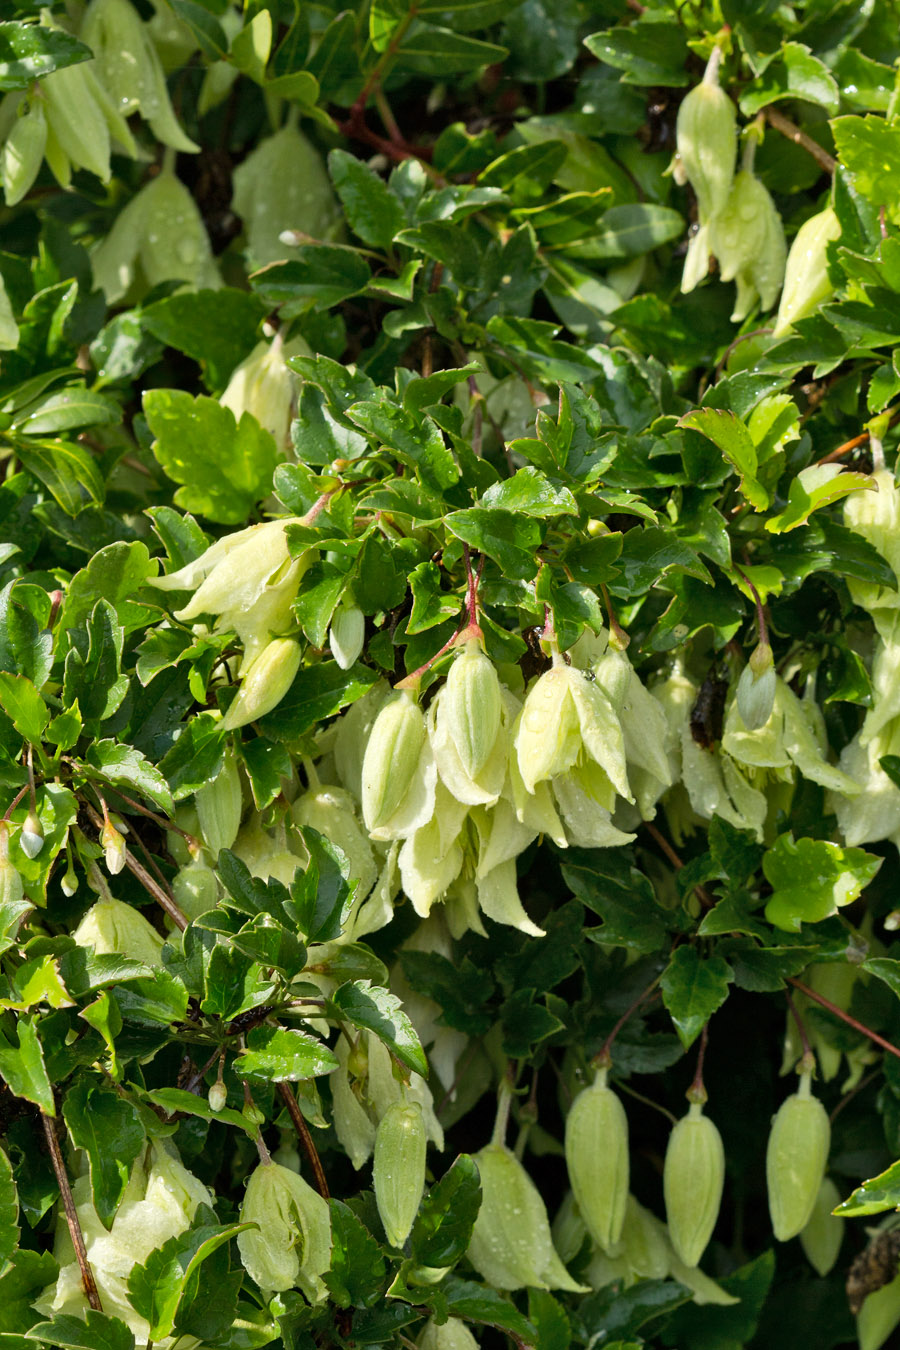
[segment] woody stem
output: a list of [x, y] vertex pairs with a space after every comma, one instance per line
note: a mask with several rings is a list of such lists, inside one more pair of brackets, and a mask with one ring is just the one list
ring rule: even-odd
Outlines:
[[84, 1294], [92, 1310], [102, 1312], [102, 1304], [90, 1263], [88, 1259], [83, 1235], [56, 1130], [56, 1121], [42, 1110], [41, 1121], [54, 1172], [62, 1201], [67, 1224], [79, 1267]]
[[900, 1050], [895, 1046], [870, 1028], [856, 1019], [820, 994], [794, 977], [787, 977], [788, 983], [793, 985], [808, 997], [832, 1013], [886, 1051], [900, 1059]]
[[326, 1199], [331, 1195], [319, 1155], [305, 1119], [287, 1082], [277, 1082], [277, 1089], [287, 1110], [311, 1167], [318, 1192]]

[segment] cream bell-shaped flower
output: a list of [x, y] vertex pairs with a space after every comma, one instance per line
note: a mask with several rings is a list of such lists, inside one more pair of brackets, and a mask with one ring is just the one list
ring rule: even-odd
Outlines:
[[[887, 561], [896, 575], [900, 576], [900, 493], [893, 473], [886, 469], [876, 469], [872, 475], [878, 490], [859, 490], [849, 494], [844, 502], [844, 522], [847, 527], [862, 535]], [[881, 629], [880, 611], [896, 611], [900, 606], [900, 591], [887, 588], [877, 583], [848, 577], [847, 584], [854, 602], [872, 613], [877, 626]], [[889, 612], [887, 617], [890, 622], [894, 616]]]
[[828, 274], [827, 261], [827, 245], [841, 237], [841, 226], [833, 209], [829, 206], [803, 223], [794, 239], [787, 256], [782, 294], [772, 338], [777, 339], [788, 333], [796, 322], [813, 314], [834, 293], [834, 286]]
[[361, 795], [363, 819], [372, 838], [382, 840], [405, 837], [431, 819], [434, 809], [434, 791], [436, 774], [424, 716], [411, 692], [403, 690], [396, 692], [383, 703], [372, 725], [363, 760], [361, 776]]
[[312, 354], [308, 345], [300, 336], [284, 343], [282, 332], [278, 332], [271, 342], [261, 341], [233, 371], [219, 402], [231, 410], [237, 423], [247, 411], [273, 436], [280, 451], [285, 452], [290, 447], [290, 428], [299, 380], [286, 363], [287, 358], [294, 355], [308, 356]]
[[112, 898], [98, 901], [88, 910], [72, 934], [74, 941], [81, 947], [92, 947], [96, 955], [120, 954], [143, 962], [152, 967], [159, 967], [164, 940], [137, 909], [123, 902]]
[[[104, 1227], [93, 1206], [90, 1178], [87, 1174], [76, 1179], [71, 1189], [88, 1256], [105, 1312], [124, 1321], [142, 1346], [149, 1336], [149, 1322], [135, 1311], [128, 1297], [128, 1279], [135, 1266], [143, 1265], [152, 1251], [189, 1229], [198, 1205], [212, 1206], [213, 1197], [204, 1185], [186, 1169], [167, 1141], [153, 1140], [133, 1164], [126, 1189], [109, 1231]], [[80, 1271], [64, 1214], [59, 1213], [53, 1254], [61, 1267], [56, 1282], [45, 1289], [34, 1305], [44, 1318], [59, 1314], [83, 1315], [87, 1308]], [[172, 1350], [177, 1341], [178, 1350], [198, 1350], [200, 1343], [193, 1338], [174, 1335], [153, 1343], [162, 1350]]]
[[298, 1286], [310, 1303], [321, 1303], [328, 1295], [321, 1277], [329, 1269], [331, 1261], [331, 1227], [328, 1202], [294, 1171], [274, 1162], [260, 1163], [250, 1176], [241, 1208], [241, 1222], [257, 1222], [258, 1227], [238, 1233], [237, 1242], [243, 1266], [263, 1291], [278, 1293]]
[[569, 1275], [554, 1246], [544, 1201], [524, 1167], [512, 1151], [503, 1144], [492, 1142], [475, 1155], [482, 1186], [482, 1203], [474, 1225], [467, 1254], [471, 1263], [484, 1279], [498, 1289], [511, 1291], [523, 1288], [562, 1289], [571, 1292], [585, 1292], [585, 1288]]
[[560, 662], [539, 678], [528, 692], [517, 724], [514, 741], [519, 771], [526, 790], [533, 793], [537, 783], [567, 772], [580, 761], [593, 760], [601, 767], [615, 790], [628, 801], [633, 800], [627, 780], [624, 740], [620, 723], [605, 691], [579, 670]]
[[[482, 757], [474, 776], [467, 767], [466, 762], [474, 762], [473, 755], [460, 755], [459, 744], [465, 742], [467, 729], [459, 730], [463, 719], [459, 689], [448, 684], [441, 690], [431, 704], [427, 718], [429, 739], [440, 779], [457, 801], [467, 805], [494, 804], [503, 790], [507, 777], [511, 729], [521, 705], [514, 695], [500, 685], [491, 665], [498, 696], [498, 706], [496, 722], [492, 710], [489, 717], [491, 744], [486, 754]], [[459, 658], [453, 669], [474, 673], [477, 657], [467, 659], [461, 668]], [[492, 682], [484, 681], [486, 688], [492, 691]]]
[[244, 646], [244, 663], [247, 667], [261, 654], [271, 638], [285, 631], [292, 622], [292, 603], [311, 555], [308, 551], [298, 559], [291, 559], [287, 542], [287, 528], [296, 518], [272, 520], [226, 536], [178, 571], [152, 580], [151, 584], [162, 590], [194, 590], [193, 598], [174, 616], [185, 623], [207, 614], [217, 615], [215, 630], [234, 631]]

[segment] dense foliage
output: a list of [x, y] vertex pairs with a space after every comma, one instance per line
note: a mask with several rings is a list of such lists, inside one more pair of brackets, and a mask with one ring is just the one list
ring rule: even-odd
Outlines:
[[0, 1349], [173, 1350], [386, 1346], [683, 1347], [882, 1346], [900, 1321], [900, 947], [900, 492], [894, 476], [900, 418], [900, 8], [895, 0], [658, 0], [319, 0], [66, 0], [5, 0], [0, 34], [0, 838]]

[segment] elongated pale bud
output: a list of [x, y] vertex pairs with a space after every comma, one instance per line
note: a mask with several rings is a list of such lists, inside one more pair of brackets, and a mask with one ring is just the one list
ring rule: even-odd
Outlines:
[[239, 693], [230, 706], [222, 723], [223, 729], [227, 731], [236, 729], [267, 714], [278, 705], [290, 689], [301, 663], [302, 650], [299, 642], [294, 639], [278, 638], [269, 642], [243, 676]]
[[339, 607], [332, 619], [329, 632], [329, 643], [332, 654], [339, 667], [345, 670], [350, 668], [358, 658], [363, 648], [365, 631], [365, 618], [358, 606], [348, 605]]
[[126, 846], [124, 837], [111, 821], [107, 819], [100, 834], [100, 843], [104, 850], [107, 869], [112, 876], [116, 875], [124, 869], [126, 858]]
[[750, 731], [758, 730], [768, 722], [773, 709], [777, 682], [771, 647], [768, 642], [762, 642], [757, 645], [739, 678], [736, 693], [737, 708], [746, 729]]
[[36, 811], [32, 808], [28, 813], [23, 823], [19, 840], [20, 846], [29, 859], [34, 859], [40, 853], [44, 843], [44, 831]]
[[824, 1107], [811, 1093], [811, 1071], [801, 1072], [798, 1090], [784, 1101], [775, 1116], [768, 1140], [766, 1163], [769, 1206], [775, 1238], [784, 1241], [802, 1232], [813, 1211], [826, 1166], [830, 1144], [830, 1122]]
[[79, 879], [73, 861], [70, 855], [67, 868], [60, 880], [60, 885], [63, 892], [66, 896], [70, 898], [77, 892], [79, 884]]
[[841, 1201], [841, 1195], [831, 1178], [825, 1177], [820, 1186], [811, 1216], [799, 1236], [805, 1255], [821, 1278], [827, 1276], [836, 1263], [842, 1243], [844, 1232], [844, 1220], [836, 1216], [832, 1212]]
[[441, 699], [438, 717], [444, 721], [463, 766], [470, 777], [475, 778], [484, 766], [495, 744], [501, 725], [502, 699], [499, 679], [493, 664], [485, 654], [477, 640], [469, 640], [451, 667]]
[[574, 1101], [566, 1120], [565, 1153], [570, 1182], [580, 1213], [594, 1240], [603, 1250], [609, 1251], [619, 1240], [624, 1222], [629, 1183], [628, 1119], [618, 1095], [606, 1085], [607, 1070], [600, 1068], [593, 1083], [582, 1091]]
[[250, 1176], [241, 1210], [241, 1221], [258, 1223], [258, 1228], [244, 1231], [237, 1238], [239, 1252], [245, 1268], [262, 1290], [279, 1292], [299, 1286], [310, 1302], [319, 1302], [327, 1294], [320, 1276], [329, 1268], [331, 1253], [330, 1215], [327, 1202], [295, 1172], [276, 1163], [261, 1163]]
[[204, 841], [214, 859], [222, 849], [230, 848], [236, 839], [240, 825], [242, 810], [242, 798], [240, 777], [234, 753], [229, 749], [225, 754], [222, 765], [215, 777], [194, 794], [200, 828]]
[[426, 733], [424, 716], [409, 691], [400, 691], [385, 703], [374, 722], [365, 753], [362, 770], [362, 807], [364, 822], [370, 831], [384, 825], [401, 805], [413, 779]]
[[575, 1293], [582, 1290], [565, 1269], [553, 1245], [547, 1213], [540, 1194], [523, 1166], [511, 1151], [502, 1144], [490, 1143], [475, 1156], [481, 1180], [483, 1198], [473, 1229], [468, 1251], [469, 1260], [482, 1277], [496, 1288], [509, 1291], [526, 1287], [566, 1289]]
[[18, 203], [27, 193], [37, 177], [44, 155], [47, 138], [47, 124], [42, 102], [36, 99], [28, 111], [16, 121], [0, 152], [0, 174], [3, 182], [6, 205], [12, 206]]
[[426, 1156], [426, 1132], [421, 1106], [416, 1102], [397, 1101], [386, 1111], [377, 1128], [374, 1150], [373, 1181], [378, 1210], [389, 1244], [397, 1249], [402, 1247], [412, 1228], [424, 1191]]
[[840, 222], [830, 206], [801, 225], [788, 253], [782, 294], [775, 326], [772, 333], [773, 338], [783, 337], [797, 321], [812, 314], [833, 294], [834, 286], [829, 277], [827, 267], [827, 245], [841, 236]]
[[701, 225], [714, 219], [725, 207], [733, 180], [737, 149], [736, 117], [734, 104], [718, 84], [717, 71], [719, 55], [715, 52], [702, 82], [688, 93], [680, 105], [676, 126], [676, 143], [681, 166], [696, 194]]
[[666, 1153], [664, 1172], [664, 1192], [669, 1235], [677, 1256], [688, 1266], [697, 1266], [711, 1236], [720, 1210], [724, 1179], [724, 1152], [721, 1137], [715, 1124], [704, 1114], [701, 1102], [692, 1102], [689, 1113], [677, 1122], [671, 1133]]

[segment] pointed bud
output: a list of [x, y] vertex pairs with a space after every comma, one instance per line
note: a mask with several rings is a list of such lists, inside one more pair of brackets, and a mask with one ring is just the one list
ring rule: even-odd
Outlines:
[[400, 691], [385, 703], [374, 722], [364, 756], [362, 772], [362, 807], [364, 821], [370, 832], [386, 825], [402, 803], [413, 781], [426, 734], [424, 716], [409, 691]]
[[565, 1153], [570, 1182], [580, 1213], [594, 1240], [603, 1250], [609, 1251], [619, 1240], [624, 1222], [629, 1183], [629, 1154], [627, 1117], [618, 1095], [606, 1085], [607, 1070], [602, 1069], [597, 1072], [594, 1082], [576, 1097], [566, 1120]]
[[340, 669], [347, 670], [356, 662], [363, 648], [365, 631], [365, 618], [358, 606], [350, 604], [340, 606], [333, 616], [329, 632], [329, 643], [332, 654]]
[[724, 1182], [724, 1151], [720, 1134], [714, 1123], [704, 1114], [701, 1102], [692, 1102], [689, 1113], [675, 1124], [669, 1139], [664, 1165], [664, 1192], [669, 1235], [677, 1255], [689, 1268], [697, 1265], [709, 1241], [718, 1218]]
[[19, 842], [22, 850], [30, 860], [37, 857], [43, 846], [45, 837], [43, 828], [35, 810], [31, 807], [22, 826]]
[[8, 854], [8, 841], [9, 829], [6, 821], [0, 821], [0, 904], [9, 903], [13, 906], [24, 898], [24, 885], [20, 874], [10, 861]]
[[801, 1072], [799, 1088], [782, 1103], [773, 1121], [767, 1145], [766, 1167], [770, 1214], [776, 1240], [785, 1241], [801, 1232], [811, 1217], [823, 1178], [830, 1145], [830, 1124], [827, 1112], [811, 1091], [811, 1072]]
[[242, 677], [239, 693], [230, 706], [221, 725], [227, 731], [236, 729], [263, 716], [274, 709], [285, 696], [293, 683], [302, 660], [302, 648], [297, 640], [285, 638], [276, 638], [269, 642]]
[[785, 335], [798, 320], [813, 314], [833, 294], [834, 286], [829, 277], [827, 265], [827, 245], [841, 236], [841, 226], [832, 208], [828, 207], [801, 225], [787, 256], [782, 296], [772, 337], [779, 338]]
[[771, 647], [768, 642], [762, 642], [757, 645], [739, 678], [736, 693], [737, 709], [747, 731], [755, 731], [763, 727], [768, 722], [773, 710], [777, 685], [777, 680]]
[[799, 1236], [805, 1255], [820, 1277], [825, 1278], [834, 1266], [838, 1258], [844, 1235], [844, 1220], [834, 1215], [833, 1211], [841, 1202], [841, 1195], [835, 1183], [826, 1176], [822, 1182], [810, 1217]]
[[502, 706], [500, 682], [493, 664], [485, 654], [477, 640], [466, 641], [451, 667], [442, 695], [438, 718], [446, 720], [447, 729], [466, 772], [471, 778], [476, 778], [488, 760], [500, 730]]
[[397, 1101], [386, 1111], [377, 1128], [374, 1150], [373, 1181], [377, 1205], [388, 1242], [393, 1248], [402, 1248], [412, 1228], [424, 1190], [426, 1158], [426, 1131], [421, 1106], [416, 1102]]

